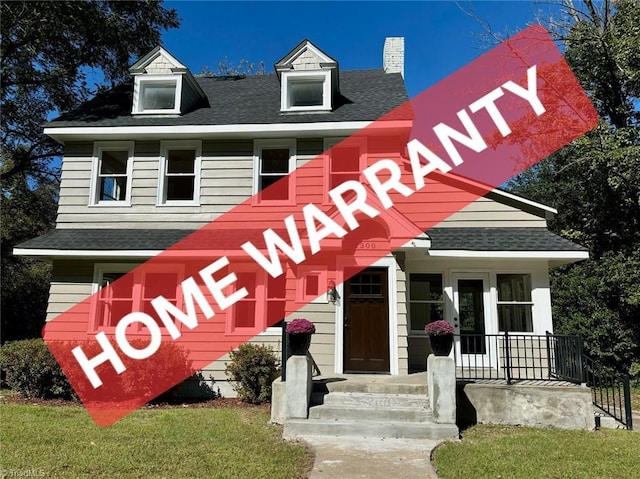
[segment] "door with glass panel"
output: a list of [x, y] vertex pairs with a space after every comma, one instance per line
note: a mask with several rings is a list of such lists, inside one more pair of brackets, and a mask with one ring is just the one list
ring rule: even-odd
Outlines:
[[490, 316], [490, 298], [488, 273], [456, 273], [452, 275], [453, 283], [454, 325], [457, 334], [455, 343], [456, 355], [456, 360], [458, 367], [491, 367], [495, 362], [495, 351], [491, 350], [486, 336], [488, 320]]

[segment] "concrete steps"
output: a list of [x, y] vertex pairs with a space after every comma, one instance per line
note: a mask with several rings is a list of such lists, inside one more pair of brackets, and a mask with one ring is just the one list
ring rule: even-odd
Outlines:
[[375, 421], [365, 420], [361, 421], [351, 420], [301, 419], [290, 419], [285, 422], [283, 435], [284, 439], [304, 439], [311, 436], [331, 436], [336, 438], [343, 437], [412, 439], [430, 439], [435, 440], [457, 438], [459, 433], [458, 428], [454, 425], [427, 422], [421, 423], [386, 421]]
[[285, 439], [310, 439], [314, 437], [334, 437], [338, 443], [340, 438], [366, 438], [425, 439], [438, 440], [458, 437], [458, 429], [455, 425], [434, 423], [426, 394], [426, 384], [396, 384], [388, 382], [354, 381], [350, 380], [315, 384], [308, 419], [290, 419], [285, 422], [283, 435]]

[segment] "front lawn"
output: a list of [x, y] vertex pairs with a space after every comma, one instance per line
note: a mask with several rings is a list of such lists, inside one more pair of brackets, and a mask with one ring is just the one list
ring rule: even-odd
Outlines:
[[636, 477], [640, 468], [640, 433], [623, 430], [578, 431], [506, 426], [478, 425], [464, 431], [462, 441], [448, 443], [438, 448], [434, 454], [434, 464], [441, 479], [467, 478], [527, 478], [542, 478], [599, 479]]
[[111, 427], [102, 428], [95, 425], [83, 408], [76, 406], [57, 406], [18, 404], [0, 404], [0, 442], [2, 446], [0, 469], [6, 471], [41, 473], [45, 477], [90, 478], [251, 478], [281, 478], [294, 479], [306, 477], [312, 459], [309, 453], [302, 445], [282, 442], [279, 429], [268, 424], [268, 411], [263, 408], [159, 408], [138, 410]]

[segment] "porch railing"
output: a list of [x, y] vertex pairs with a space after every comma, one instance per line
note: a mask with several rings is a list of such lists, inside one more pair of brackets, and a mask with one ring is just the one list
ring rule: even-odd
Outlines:
[[603, 412], [611, 416], [628, 429], [633, 429], [629, 375], [616, 374], [598, 362], [585, 355], [584, 358], [585, 382], [592, 389], [592, 403]]
[[509, 385], [515, 380], [532, 380], [582, 382], [582, 345], [580, 336], [554, 335], [550, 333], [543, 335], [522, 334], [504, 332], [500, 334], [464, 334], [456, 336], [455, 347], [456, 366], [458, 379], [481, 380], [505, 380]]
[[565, 381], [575, 383], [585, 383], [592, 391], [592, 402], [599, 409], [629, 429], [633, 429], [630, 393], [630, 383], [628, 375], [617, 374], [584, 354], [581, 336], [552, 334], [548, 332], [544, 335], [519, 334], [506, 332], [499, 334], [465, 334], [456, 336], [455, 345], [456, 373], [457, 379], [468, 380], [502, 380], [510, 384], [514, 381], [528, 380], [547, 381]]

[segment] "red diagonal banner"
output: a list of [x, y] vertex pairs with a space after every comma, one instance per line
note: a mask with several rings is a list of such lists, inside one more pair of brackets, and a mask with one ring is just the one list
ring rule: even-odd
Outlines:
[[[109, 425], [297, 310], [316, 296], [411, 242], [428, 248], [428, 229], [596, 126], [597, 113], [547, 32], [540, 27], [530, 27], [306, 164], [284, 178], [54, 319], [45, 326], [43, 336], [96, 424]], [[313, 270], [315, 291], [301, 282]]]

